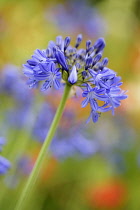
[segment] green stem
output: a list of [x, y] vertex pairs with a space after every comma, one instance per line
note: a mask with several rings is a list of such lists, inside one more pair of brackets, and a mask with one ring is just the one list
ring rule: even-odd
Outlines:
[[26, 201], [29, 196], [34, 185], [38, 176], [40, 170], [42, 166], [43, 160], [45, 159], [47, 150], [49, 146], [57, 128], [62, 115], [65, 107], [66, 102], [68, 98], [71, 87], [70, 85], [66, 84], [63, 96], [60, 103], [54, 118], [50, 128], [47, 136], [46, 137], [44, 142], [37, 159], [33, 169], [30, 175], [26, 185], [25, 184], [25, 188], [24, 188], [20, 198], [19, 199], [16, 207], [15, 210], [22, 210]]

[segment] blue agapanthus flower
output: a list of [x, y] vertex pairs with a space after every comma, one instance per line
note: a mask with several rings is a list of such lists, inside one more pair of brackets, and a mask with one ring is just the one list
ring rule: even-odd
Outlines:
[[46, 90], [51, 87], [58, 89], [64, 84], [66, 83], [71, 86], [79, 86], [83, 91], [82, 95], [85, 99], [82, 103], [82, 108], [89, 104], [91, 108], [91, 113], [89, 119], [92, 118], [93, 122], [97, 122], [101, 112], [106, 112], [112, 109], [112, 114], [114, 114], [114, 110], [120, 105], [122, 100], [127, 98], [126, 91], [122, 91], [120, 87], [122, 85], [121, 78], [112, 70], [107, 67], [108, 62], [108, 58], [102, 58], [103, 51], [105, 47], [105, 42], [103, 38], [99, 38], [93, 45], [89, 39], [86, 43], [85, 49], [78, 49], [82, 41], [82, 36], [80, 33], [77, 37], [74, 47], [70, 46], [71, 38], [67, 36], [64, 40], [61, 36], [56, 37], [56, 41], [50, 41], [47, 49], [43, 50], [36, 50], [34, 54], [31, 59], [27, 60], [27, 62], [24, 66], [24, 74], [29, 77], [28, 84], [32, 87], [36, 87], [42, 80], [43, 84], [41, 88], [42, 91]]

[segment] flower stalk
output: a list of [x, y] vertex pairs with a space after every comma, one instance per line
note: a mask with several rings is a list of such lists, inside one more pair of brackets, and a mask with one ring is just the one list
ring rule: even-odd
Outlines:
[[61, 101], [59, 105], [56, 113], [50, 128], [47, 136], [46, 137], [44, 142], [37, 159], [33, 169], [24, 188], [20, 198], [19, 199], [16, 207], [15, 210], [22, 210], [23, 208], [26, 203], [27, 199], [30, 195], [33, 187], [36, 181], [39, 174], [40, 170], [42, 166], [42, 164], [46, 156], [46, 153], [52, 140], [54, 136], [60, 120], [64, 110], [67, 99], [68, 99], [71, 87], [71, 85], [67, 84], [66, 84], [65, 88]]

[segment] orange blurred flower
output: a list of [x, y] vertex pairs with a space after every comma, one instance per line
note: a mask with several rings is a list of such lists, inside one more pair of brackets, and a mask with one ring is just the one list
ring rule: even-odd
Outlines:
[[88, 199], [91, 206], [95, 207], [95, 206], [100, 209], [115, 209], [121, 206], [125, 203], [127, 193], [126, 186], [120, 181], [109, 181], [105, 183], [103, 183], [92, 188], [89, 192], [89, 194]]

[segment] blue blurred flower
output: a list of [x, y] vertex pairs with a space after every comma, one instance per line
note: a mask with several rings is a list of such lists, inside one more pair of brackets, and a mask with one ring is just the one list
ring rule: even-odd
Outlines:
[[30, 157], [26, 155], [25, 155], [21, 157], [20, 158], [17, 163], [17, 168], [19, 171], [20, 172], [21, 172], [26, 175], [29, 175], [32, 170], [33, 166], [33, 161], [32, 163], [31, 157]]
[[31, 89], [30, 91], [26, 84], [25, 86], [25, 77], [24, 79], [21, 73], [20, 75], [20, 70], [17, 66], [9, 64], [4, 66], [0, 73], [0, 94], [4, 94], [14, 98], [17, 102], [23, 104], [27, 104], [31, 103], [33, 99], [33, 95]]
[[38, 141], [43, 142], [49, 129], [51, 121], [52, 121], [54, 114], [52, 107], [48, 104], [46, 103], [45, 102], [42, 106], [40, 111], [37, 116], [37, 119], [33, 127], [33, 135]]
[[[75, 115], [69, 111], [67, 109], [64, 113], [61, 124], [60, 124], [55, 137], [54, 138], [50, 146], [50, 151], [53, 156], [59, 159], [63, 159], [77, 155], [81, 156], [82, 157], [88, 157], [94, 154], [98, 151], [98, 144], [94, 141], [91, 139], [87, 139], [82, 133], [82, 129], [80, 124], [74, 124], [75, 119]], [[33, 129], [33, 135], [38, 141], [43, 142], [47, 133], [49, 129], [50, 123], [51, 122], [54, 115], [55, 110], [49, 105], [50, 104], [44, 103], [41, 110], [38, 114], [38, 116]]]
[[5, 158], [1, 156], [0, 157], [0, 175], [2, 175], [6, 173], [9, 169], [11, 167], [11, 163]]
[[74, 0], [70, 1], [66, 0], [63, 4], [58, 4], [46, 11], [46, 17], [48, 21], [49, 19], [52, 23], [57, 25], [59, 29], [63, 31], [72, 35], [80, 32], [88, 36], [88, 37], [95, 38], [102, 35], [106, 32], [107, 25], [103, 17], [99, 14], [98, 9], [89, 4], [88, 3], [87, 1], [83, 0]]
[[23, 127], [26, 128], [30, 128], [32, 124], [33, 119], [33, 115], [32, 111], [31, 106], [27, 106], [23, 105], [24, 106], [16, 106], [7, 110], [5, 115], [5, 119], [4, 119], [6, 123], [6, 126], [10, 128], [13, 127], [11, 128], [15, 127], [17, 129], [22, 129]]
[[[6, 173], [7, 173], [7, 172], [10, 168], [11, 167], [11, 163], [9, 162], [10, 161], [5, 158], [1, 156], [0, 157], [0, 175], [2, 175]], [[2, 147], [6, 142], [5, 138], [4, 137], [0, 137], [0, 153], [2, 149]]]
[[11, 95], [13, 95], [15, 92], [17, 88], [18, 77], [19, 75], [18, 69], [17, 67], [13, 65], [8, 64], [4, 66], [0, 73], [0, 92], [1, 94], [4, 93]]
[[[10, 125], [14, 126], [18, 128], [20, 128], [25, 125], [30, 124], [31, 114], [31, 106], [33, 103], [34, 97], [33, 92], [29, 89], [25, 83], [25, 78], [23, 78], [22, 73], [20, 76], [20, 71], [18, 70], [20, 69], [13, 65], [8, 64], [4, 66], [0, 74], [0, 94], [6, 96], [5, 99], [6, 107], [2, 107], [4, 108], [3, 112], [5, 112], [4, 116], [5, 126], [6, 127]], [[30, 119], [29, 117], [30, 114]]]
[[[97, 142], [91, 139], [85, 139], [87, 138], [80, 134], [78, 134], [78, 130], [76, 133], [76, 130], [73, 129], [73, 130], [69, 136], [62, 137], [61, 139], [55, 138], [54, 139], [52, 142], [52, 144], [50, 146], [51, 154], [52, 152], [53, 156], [59, 159], [64, 159], [75, 156], [82, 157], [84, 158], [89, 157], [97, 153], [99, 149], [98, 146]], [[72, 133], [73, 131], [74, 133]], [[73, 134], [75, 133], [75, 135]]]
[[[74, 85], [78, 86], [82, 88], [83, 92], [82, 96], [87, 98], [82, 102], [82, 107], [86, 107], [89, 103], [91, 107], [91, 113], [89, 119], [92, 118], [93, 122], [97, 122], [101, 112], [106, 112], [112, 109], [112, 114], [114, 114], [114, 109], [121, 105], [120, 101], [127, 98], [124, 91], [120, 89], [122, 82], [120, 82], [121, 78], [112, 70], [106, 67], [109, 59], [105, 58], [100, 61], [102, 57], [103, 51], [105, 46], [105, 42], [103, 38], [99, 38], [93, 45], [89, 39], [86, 43], [86, 49], [78, 49], [82, 41], [82, 36], [80, 33], [77, 37], [76, 42], [74, 47], [69, 45], [71, 40], [69, 36], [64, 39], [60, 36], [56, 37], [56, 42], [50, 41], [46, 50], [36, 50], [35, 53], [30, 60], [27, 60], [27, 64], [24, 65], [24, 73], [29, 79], [29, 83], [31, 87], [37, 84], [41, 81], [44, 81], [41, 90], [43, 91], [53, 86], [57, 89], [61, 88], [60, 82], [69, 84], [70, 86]], [[99, 101], [102, 101], [102, 105], [99, 105]]]
[[5, 145], [6, 141], [4, 137], [0, 137], [0, 152], [1, 152], [4, 145]]
[[[133, 140], [135, 137], [133, 131], [127, 124], [124, 119], [119, 116], [113, 119], [108, 119], [100, 121], [94, 129], [91, 122], [88, 127], [79, 122], [76, 122], [75, 118], [75, 114], [69, 110], [65, 110], [62, 120], [59, 126], [55, 136], [50, 146], [50, 153], [58, 159], [62, 160], [71, 157], [77, 157], [84, 158], [92, 156], [96, 154], [100, 154], [110, 162], [108, 163], [114, 164], [118, 171], [120, 170], [122, 171], [125, 166], [124, 160], [120, 165], [119, 161], [124, 158], [123, 155], [124, 151], [129, 151], [135, 143]], [[55, 110], [52, 105], [47, 103], [43, 104], [42, 108], [38, 115], [33, 131], [33, 134], [36, 139], [37, 140], [43, 143], [44, 140], [55, 112]]]

